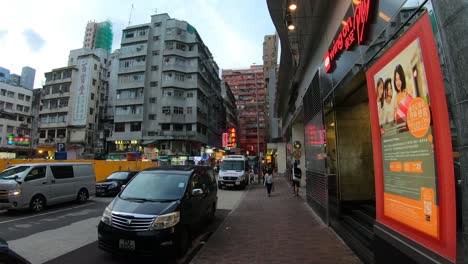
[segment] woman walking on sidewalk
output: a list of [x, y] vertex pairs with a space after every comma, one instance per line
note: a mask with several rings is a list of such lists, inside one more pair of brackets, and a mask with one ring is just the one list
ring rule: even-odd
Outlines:
[[267, 189], [267, 192], [269, 197], [271, 196], [271, 192], [273, 184], [273, 175], [271, 170], [270, 168], [264, 176], [265, 181], [265, 185]]
[[302, 173], [301, 169], [298, 167], [298, 163], [297, 160], [294, 164], [292, 171], [293, 176], [293, 180], [294, 196], [299, 196], [299, 190]]

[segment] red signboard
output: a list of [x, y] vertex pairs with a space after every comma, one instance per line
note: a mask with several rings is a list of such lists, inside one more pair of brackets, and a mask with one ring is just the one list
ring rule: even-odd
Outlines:
[[361, 0], [359, 4], [355, 8], [353, 17], [349, 17], [343, 21], [343, 26], [341, 31], [337, 38], [333, 41], [331, 49], [327, 51], [324, 57], [325, 72], [328, 73], [333, 70], [334, 62], [342, 51], [349, 50], [356, 42], [359, 46], [363, 42], [368, 22], [369, 24], [369, 13], [371, 5], [371, 0]]
[[228, 133], [222, 133], [222, 147], [227, 147], [228, 145]]
[[226, 146], [234, 148], [236, 147], [237, 140], [236, 133], [236, 129], [234, 128], [232, 128], [227, 131], [229, 131], [228, 140], [228, 145]]
[[380, 223], [450, 260], [456, 262], [456, 207], [452, 147], [448, 113], [444, 91], [444, 86], [437, 49], [429, 16], [427, 12], [395, 43], [389, 49], [366, 73], [371, 117], [376, 197], [376, 220]]

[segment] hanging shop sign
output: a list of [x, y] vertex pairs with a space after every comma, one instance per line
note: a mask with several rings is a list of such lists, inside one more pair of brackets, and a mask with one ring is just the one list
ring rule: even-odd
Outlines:
[[228, 145], [226, 146], [230, 147], [235, 148], [237, 144], [237, 135], [236, 130], [235, 128], [231, 128], [227, 131], [229, 131], [228, 141]]
[[14, 145], [25, 146], [29, 146], [30, 144], [30, 138], [26, 137], [16, 137], [12, 134], [11, 134], [9, 135], [8, 136], [7, 145]]
[[341, 53], [348, 50], [356, 44], [360, 46], [365, 39], [366, 32], [370, 19], [369, 20], [371, 5], [371, 3], [374, 4], [372, 0], [361, 0], [359, 4], [354, 8], [354, 16], [343, 19], [343, 26], [341, 31], [333, 42], [330, 49], [328, 49], [324, 57], [325, 72], [328, 73], [333, 71], [334, 67], [334, 63], [338, 58]]
[[228, 133], [222, 133], [222, 146], [223, 148], [228, 146], [228, 138], [229, 140], [228, 136]]
[[386, 226], [446, 258], [455, 261], [456, 253], [456, 232], [455, 191], [450, 128], [442, 75], [437, 50], [429, 17], [426, 12], [366, 73], [368, 88], [371, 117], [376, 191], [377, 221]]
[[138, 145], [138, 140], [116, 140], [114, 143], [117, 145]]

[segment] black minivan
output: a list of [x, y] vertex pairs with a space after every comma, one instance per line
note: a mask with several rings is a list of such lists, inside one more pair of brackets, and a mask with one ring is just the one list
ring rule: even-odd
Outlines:
[[212, 169], [207, 166], [163, 166], [144, 170], [137, 174], [110, 204], [105, 210], [98, 226], [98, 232], [99, 248], [112, 253], [134, 253], [140, 255], [153, 255], [158, 249], [170, 246], [174, 248], [179, 255], [183, 255], [191, 244], [192, 239], [191, 235], [195, 227], [199, 228], [213, 219], [215, 214], [217, 202], [217, 184]]

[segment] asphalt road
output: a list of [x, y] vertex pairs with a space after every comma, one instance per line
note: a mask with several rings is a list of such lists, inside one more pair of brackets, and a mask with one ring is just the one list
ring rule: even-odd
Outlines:
[[81, 263], [188, 263], [198, 250], [222, 222], [233, 208], [235, 208], [245, 192], [238, 190], [218, 190], [218, 207], [215, 220], [211, 225], [197, 230], [192, 246], [185, 257], [177, 260], [173, 259], [172, 254], [162, 254], [154, 258], [115, 257], [99, 249], [97, 245], [97, 226], [103, 211], [113, 199], [108, 197], [94, 197], [84, 204], [69, 203], [50, 207], [38, 214], [26, 211], [14, 212], [0, 211], [0, 237], [6, 240], [12, 249], [33, 263], [65, 263], [70, 264]]

